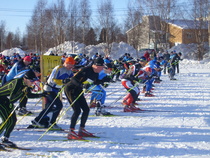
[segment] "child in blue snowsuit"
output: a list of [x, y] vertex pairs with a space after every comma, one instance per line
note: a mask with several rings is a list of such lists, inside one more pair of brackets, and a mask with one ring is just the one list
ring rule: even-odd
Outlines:
[[111, 77], [108, 76], [107, 73], [111, 73], [112, 69], [112, 65], [109, 63], [105, 65], [105, 69], [103, 70], [99, 73], [99, 77], [98, 79], [103, 81], [102, 86], [101, 84], [99, 85], [92, 85], [87, 89], [90, 90], [92, 92], [90, 102], [91, 103], [95, 101], [97, 102], [96, 104], [97, 108], [95, 113], [97, 116], [102, 115], [110, 115], [110, 113], [106, 111], [105, 111], [104, 107], [105, 109], [104, 105], [106, 97], [106, 92], [103, 88], [103, 86], [106, 87], [109, 85], [105, 84], [105, 82], [109, 82], [111, 81]]
[[153, 76], [155, 72], [155, 70], [150, 67], [152, 66], [147, 66], [142, 69], [147, 72], [148, 75], [147, 78], [142, 82], [146, 85], [143, 87], [143, 91], [145, 91], [145, 97], [152, 97], [155, 95], [151, 94], [152, 84], [154, 80]]

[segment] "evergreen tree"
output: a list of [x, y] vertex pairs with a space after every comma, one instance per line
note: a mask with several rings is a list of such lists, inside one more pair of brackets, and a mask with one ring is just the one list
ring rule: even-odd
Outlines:
[[99, 43], [105, 43], [106, 41], [106, 32], [107, 32], [105, 28], [104, 27], [101, 31], [99, 39]]
[[93, 28], [91, 28], [88, 32], [86, 36], [85, 37], [85, 44], [88, 45], [93, 45], [97, 44], [96, 36], [95, 32]]

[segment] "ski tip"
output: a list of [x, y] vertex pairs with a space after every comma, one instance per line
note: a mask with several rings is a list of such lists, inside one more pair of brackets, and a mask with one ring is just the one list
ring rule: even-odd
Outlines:
[[0, 151], [11, 152], [13, 151], [5, 148], [3, 148], [5, 149], [1, 148]]

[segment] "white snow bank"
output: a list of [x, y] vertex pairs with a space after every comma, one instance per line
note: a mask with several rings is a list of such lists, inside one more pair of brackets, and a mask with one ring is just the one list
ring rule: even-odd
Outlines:
[[1, 52], [4, 56], [11, 56], [15, 53], [17, 53], [22, 57], [24, 57], [26, 53], [26, 52], [19, 48], [10, 48], [12, 49], [3, 50], [5, 51]]

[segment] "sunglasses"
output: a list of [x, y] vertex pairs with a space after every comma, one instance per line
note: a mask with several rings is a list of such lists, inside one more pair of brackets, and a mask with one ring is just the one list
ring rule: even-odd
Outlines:
[[36, 79], [27, 79], [31, 82], [34, 82], [38, 80]]

